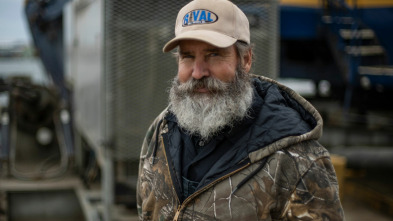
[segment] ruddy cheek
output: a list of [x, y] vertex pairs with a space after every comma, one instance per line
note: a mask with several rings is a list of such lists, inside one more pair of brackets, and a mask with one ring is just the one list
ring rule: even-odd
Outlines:
[[179, 67], [178, 74], [178, 78], [181, 83], [187, 82], [190, 79], [191, 75], [192, 72], [187, 70], [184, 68]]

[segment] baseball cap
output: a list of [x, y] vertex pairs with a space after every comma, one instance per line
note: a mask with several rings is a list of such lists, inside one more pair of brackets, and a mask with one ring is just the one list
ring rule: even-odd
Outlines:
[[175, 38], [166, 43], [163, 49], [164, 52], [168, 52], [177, 47], [181, 40], [199, 40], [221, 48], [229, 47], [239, 40], [250, 44], [250, 39], [249, 22], [245, 14], [234, 4], [228, 0], [193, 0], [182, 8], [179, 12], [176, 20], [175, 31]]

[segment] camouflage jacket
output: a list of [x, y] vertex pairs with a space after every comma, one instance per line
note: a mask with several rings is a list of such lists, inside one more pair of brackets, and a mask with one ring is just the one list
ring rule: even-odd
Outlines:
[[[282, 128], [276, 128], [280, 121], [284, 121], [288, 116], [280, 111], [271, 111], [282, 106], [296, 112], [301, 120], [309, 122], [310, 130], [305, 133], [286, 136], [272, 139], [271, 143], [255, 142], [246, 143], [247, 158], [241, 166], [220, 174], [183, 201], [179, 196], [179, 188], [181, 184], [176, 178], [176, 172], [173, 168], [173, 162], [168, 159], [168, 149], [164, 144], [163, 137], [168, 131], [168, 127], [165, 121], [166, 110], [160, 114], [149, 128], [141, 150], [137, 191], [137, 206], [140, 220], [309, 220], [343, 220], [344, 215], [339, 198], [337, 178], [327, 150], [316, 141], [322, 135], [322, 118], [313, 106], [303, 98], [290, 89], [268, 78], [257, 76], [253, 77], [257, 83], [259, 96], [263, 98], [266, 106], [273, 105], [263, 112], [267, 116], [256, 119], [257, 126], [249, 129], [257, 141], [259, 136], [269, 137], [269, 131], [278, 130], [281, 134]], [[269, 128], [263, 127], [270, 124]]]

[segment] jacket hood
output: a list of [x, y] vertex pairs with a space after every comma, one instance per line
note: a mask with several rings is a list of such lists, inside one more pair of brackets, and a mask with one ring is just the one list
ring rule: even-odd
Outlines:
[[316, 109], [307, 101], [293, 90], [271, 79], [261, 76], [254, 76], [253, 80], [257, 96], [261, 97], [263, 104], [253, 126], [250, 130], [250, 138], [248, 142], [248, 156], [251, 162], [256, 162], [273, 153], [279, 150], [300, 142], [308, 140], [315, 140], [321, 138], [323, 123], [322, 118]]

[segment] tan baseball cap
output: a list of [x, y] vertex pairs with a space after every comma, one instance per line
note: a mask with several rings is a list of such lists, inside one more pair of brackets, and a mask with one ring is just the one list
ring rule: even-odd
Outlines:
[[228, 0], [193, 0], [182, 8], [179, 12], [176, 20], [175, 33], [176, 37], [171, 40], [164, 46], [163, 51], [168, 52], [177, 47], [181, 40], [199, 40], [221, 48], [228, 47], [232, 45], [238, 40], [245, 42], [249, 44], [250, 40], [249, 22], [245, 14], [234, 4]]

